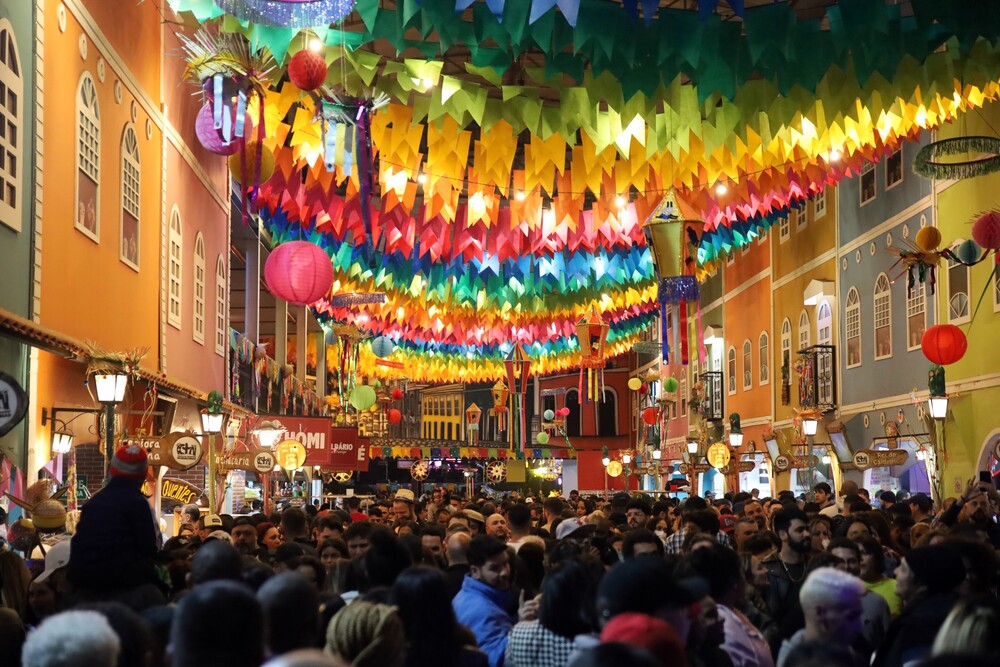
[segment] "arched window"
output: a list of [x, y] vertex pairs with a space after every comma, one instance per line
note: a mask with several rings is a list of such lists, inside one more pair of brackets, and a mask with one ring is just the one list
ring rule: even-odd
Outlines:
[[810, 319], [808, 313], [803, 309], [800, 314], [798, 326], [798, 350], [804, 350], [810, 346]]
[[93, 79], [86, 71], [81, 77], [76, 100], [77, 121], [76, 136], [77, 162], [75, 228], [96, 242], [99, 242], [100, 230], [100, 117], [97, 92]]
[[761, 332], [758, 339], [759, 355], [759, 385], [768, 385], [770, 380], [769, 371], [769, 337], [767, 332]]
[[19, 232], [22, 228], [23, 172], [22, 152], [23, 138], [23, 82], [20, 72], [16, 42], [12, 24], [6, 19], [0, 19], [0, 222]]
[[[970, 318], [969, 302], [970, 268], [952, 259], [948, 259], [948, 321], [953, 324], [968, 322]], [[952, 244], [951, 248], [954, 252], [965, 240], [959, 239]]]
[[603, 437], [613, 437], [618, 435], [618, 415], [617, 396], [613, 389], [609, 388], [605, 388], [603, 394], [603, 400], [597, 406], [597, 435]]
[[[833, 368], [831, 355], [821, 354], [818, 358], [819, 379], [818, 386], [819, 399], [822, 404], [833, 404]], [[828, 301], [822, 300], [817, 309], [817, 341], [819, 345], [832, 345], [832, 310]]]
[[[688, 388], [687, 373], [682, 373], [679, 382], [680, 404], [680, 417], [687, 417], [688, 407]], [[697, 368], [695, 364], [692, 364], [693, 377], [697, 379]]]
[[171, 212], [168, 239], [168, 324], [180, 330], [182, 322], [181, 308], [182, 300], [181, 294], [182, 286], [182, 225], [179, 210], [175, 204]]
[[861, 344], [861, 322], [859, 293], [853, 285], [848, 292], [845, 308], [845, 336], [847, 348], [847, 355], [846, 368], [853, 368], [861, 365], [862, 361]]
[[204, 344], [205, 330], [205, 291], [206, 287], [205, 250], [204, 239], [200, 231], [196, 236], [194, 247], [194, 258], [193, 305], [193, 339], [200, 344]]
[[781, 330], [781, 348], [782, 354], [781, 363], [783, 369], [790, 369], [791, 335], [791, 326], [789, 318], [785, 318], [782, 323]]
[[[907, 350], [913, 350], [920, 349], [923, 335], [926, 329], [926, 308], [925, 285], [919, 282], [907, 296], [906, 304], [907, 320]], [[995, 279], [1000, 281], [1000, 272]]]
[[750, 340], [746, 339], [743, 345], [742, 353], [743, 369], [743, 389], [748, 390], [752, 388], [752, 345]]
[[216, 353], [223, 356], [225, 355], [228, 333], [226, 324], [227, 320], [227, 309], [226, 305], [227, 287], [227, 281], [225, 261], [221, 254], [217, 257], [216, 276], [216, 325], [215, 348]]
[[121, 174], [120, 261], [137, 271], [139, 270], [140, 232], [140, 199], [141, 165], [137, 136], [132, 125], [127, 124], [123, 133], [121, 149]]
[[891, 330], [892, 326], [891, 303], [891, 287], [887, 274], [883, 273], [877, 277], [873, 295], [874, 311], [875, 360], [890, 358], [892, 354], [892, 337]]
[[728, 393], [731, 395], [736, 393], [737, 381], [736, 354], [735, 347], [730, 346], [727, 355]]
[[566, 418], [566, 425], [567, 437], [578, 437], [582, 435], [581, 418], [581, 407], [577, 390], [571, 389], [565, 393], [565, 407], [569, 409], [569, 414]]

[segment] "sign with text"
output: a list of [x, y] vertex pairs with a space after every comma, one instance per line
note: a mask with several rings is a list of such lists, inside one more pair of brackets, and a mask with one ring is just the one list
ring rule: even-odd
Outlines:
[[369, 441], [359, 437], [357, 429], [347, 428], [333, 428], [332, 430], [330, 467], [335, 470], [347, 470], [368, 471], [368, 449]]
[[332, 419], [323, 417], [270, 416], [267, 418], [279, 422], [285, 429], [285, 439], [297, 440], [305, 449], [307, 454], [304, 465], [328, 467], [331, 463], [332, 452], [331, 441]]
[[229, 452], [215, 452], [215, 462], [217, 467], [220, 471], [237, 470], [262, 473], [271, 471], [275, 464], [275, 456], [269, 451], [261, 449], [256, 449], [251, 451]]
[[861, 470], [872, 468], [890, 467], [905, 464], [909, 457], [909, 451], [904, 449], [886, 450], [866, 450], [857, 451], [853, 457], [853, 461], [856, 467]]
[[204, 451], [200, 439], [194, 434], [190, 432], [177, 432], [159, 436], [137, 436], [126, 438], [125, 444], [138, 446], [146, 450], [148, 461], [151, 466], [163, 466], [177, 470], [187, 470], [200, 463]]
[[5, 435], [22, 421], [27, 411], [29, 399], [27, 395], [16, 379], [6, 373], [0, 372], [0, 436]]
[[[201, 490], [187, 482], [179, 479], [163, 478], [160, 483], [161, 498], [175, 501], [182, 504], [191, 504], [198, 500], [202, 494]], [[147, 479], [142, 488], [142, 492], [148, 497], [152, 497], [152, 482]]]

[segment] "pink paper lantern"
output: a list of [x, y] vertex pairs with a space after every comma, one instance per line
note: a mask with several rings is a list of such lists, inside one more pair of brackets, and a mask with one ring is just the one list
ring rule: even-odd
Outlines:
[[309, 305], [327, 296], [333, 284], [334, 274], [330, 258], [318, 245], [305, 241], [290, 241], [277, 246], [271, 253], [265, 265], [265, 281], [272, 294], [294, 305]]
[[973, 224], [971, 232], [973, 240], [981, 247], [994, 250], [1000, 249], [1000, 212], [994, 211], [988, 211], [978, 217]]
[[[213, 110], [211, 104], [206, 103], [198, 112], [195, 129], [199, 141], [205, 149], [213, 153], [226, 156], [232, 155], [238, 152], [243, 142], [243, 137], [234, 137], [228, 144], [224, 143], [221, 132], [214, 127]], [[253, 128], [250, 114], [245, 115], [244, 137], [251, 136]], [[235, 109], [228, 109], [231, 118], [235, 118]]]

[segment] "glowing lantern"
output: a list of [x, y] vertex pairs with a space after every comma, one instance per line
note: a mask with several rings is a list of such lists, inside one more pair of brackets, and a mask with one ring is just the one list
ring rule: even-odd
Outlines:
[[327, 74], [327, 65], [324, 57], [319, 53], [310, 49], [303, 49], [297, 53], [290, 59], [287, 70], [290, 82], [302, 91], [311, 91], [317, 89], [325, 82]]
[[628, 388], [634, 391], [639, 391], [643, 386], [642, 380], [637, 377], [633, 377], [628, 380], [627, 384]]
[[276, 296], [294, 305], [310, 305], [328, 294], [333, 284], [334, 276], [331, 260], [319, 246], [306, 241], [290, 241], [277, 246], [270, 254], [265, 265], [265, 281], [270, 291]]
[[498, 380], [491, 390], [494, 405], [490, 412], [491, 416], [495, 417], [498, 431], [503, 431], [507, 430], [506, 417], [508, 410], [507, 403], [510, 393], [507, 386], [502, 380]]
[[962, 358], [967, 350], [968, 342], [966, 336], [958, 326], [948, 324], [930, 326], [925, 332], [922, 338], [921, 347], [927, 359], [936, 364], [944, 366], [956, 362]]
[[[576, 327], [578, 340], [581, 351], [581, 368], [579, 378], [579, 395], [584, 396], [585, 401], [596, 401], [603, 395], [603, 370], [605, 366], [605, 347], [609, 330], [609, 326], [599, 315], [596, 308], [592, 307], [590, 313], [579, 322]], [[584, 393], [584, 380], [586, 374], [587, 390]]]
[[467, 424], [467, 428], [469, 432], [470, 438], [472, 445], [476, 445], [478, 438], [479, 425], [481, 417], [482, 410], [473, 402], [468, 407], [465, 412]]

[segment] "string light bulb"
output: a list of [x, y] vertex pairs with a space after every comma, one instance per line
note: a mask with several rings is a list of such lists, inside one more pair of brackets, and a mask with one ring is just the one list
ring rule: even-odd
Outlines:
[[422, 185], [426, 183], [428, 179], [426, 174], [420, 173], [417, 178], [417, 182]]
[[519, 190], [515, 193], [515, 197], [516, 201], [523, 201], [525, 200], [526, 196], [524, 192]]
[[622, 195], [618, 195], [615, 201], [617, 208], [624, 208], [628, 202]]
[[715, 189], [716, 194], [719, 196], [725, 195], [728, 191], [728, 186], [724, 183], [718, 183]]
[[323, 46], [322, 42], [317, 38], [312, 38], [307, 45], [309, 49], [315, 52], [319, 52], [322, 50]]

